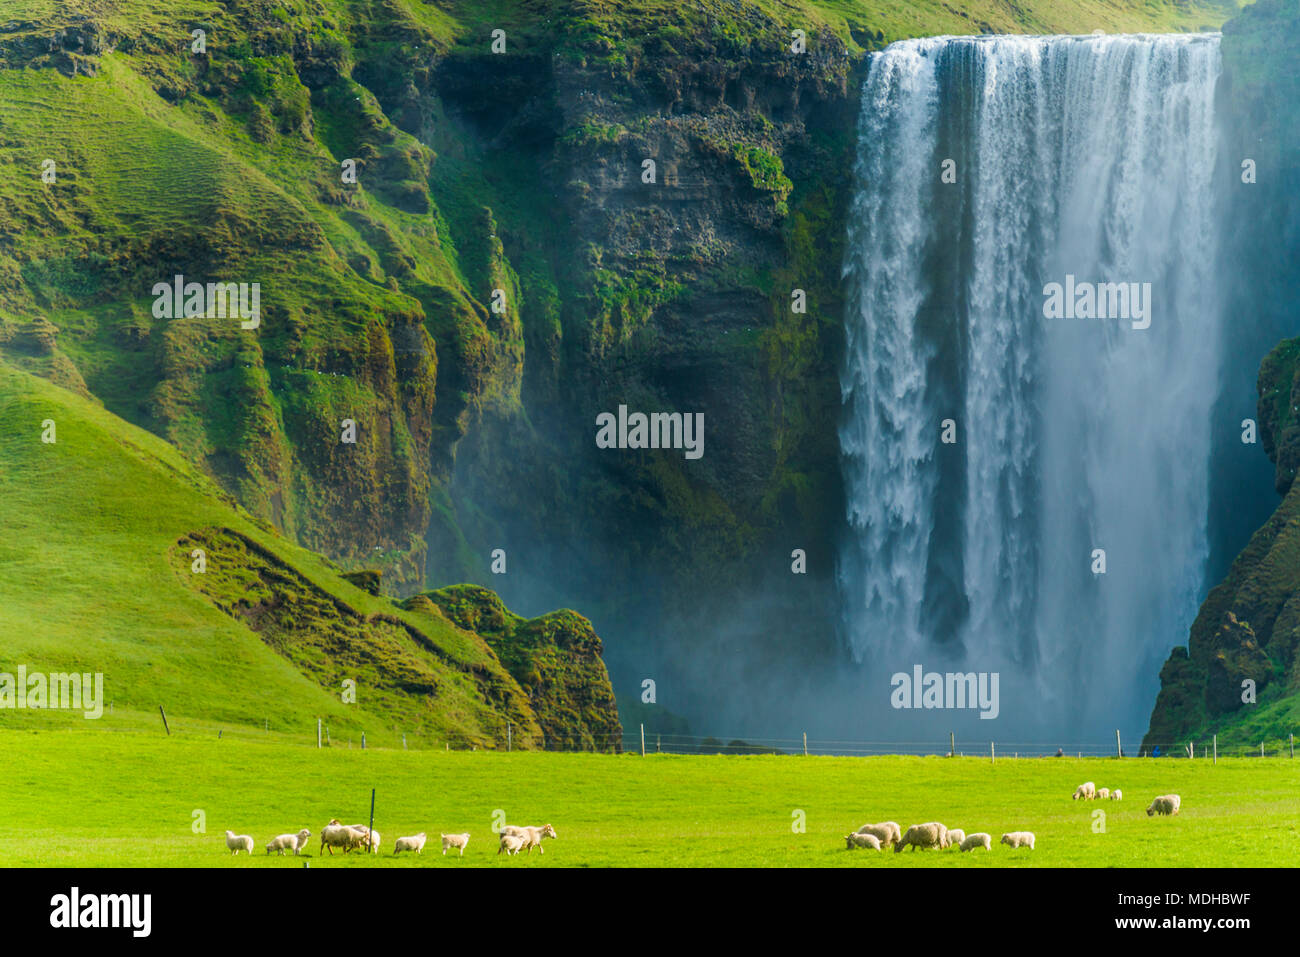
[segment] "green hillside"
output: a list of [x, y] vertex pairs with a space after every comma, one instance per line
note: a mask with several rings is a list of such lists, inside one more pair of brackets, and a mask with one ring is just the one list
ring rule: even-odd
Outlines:
[[[250, 516], [165, 442], [41, 378], [0, 365], [0, 522], [7, 531], [0, 552], [0, 671], [101, 672], [114, 710], [145, 712], [164, 706], [173, 716], [200, 717], [209, 722], [270, 726], [314, 735], [316, 717], [324, 718], [338, 738], [367, 731], [391, 743], [397, 733], [409, 734], [412, 745], [504, 745], [510, 721], [515, 747], [540, 746], [542, 733], [528, 698], [481, 637], [450, 623], [432, 604], [408, 611], [347, 581], [336, 566], [290, 543]], [[44, 723], [44, 713], [8, 709], [0, 714], [4, 724]], [[343, 703], [343, 680], [356, 682], [356, 704]], [[581, 735], [585, 715], [571, 714], [568, 732]], [[202, 547], [207, 568], [196, 574], [192, 554]], [[599, 688], [604, 668], [590, 679]]]

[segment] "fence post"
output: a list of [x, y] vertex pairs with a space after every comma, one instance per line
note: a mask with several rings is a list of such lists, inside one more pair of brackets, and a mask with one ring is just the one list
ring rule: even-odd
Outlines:
[[658, 732], [656, 735], [656, 753], [661, 753], [661, 736]]
[[363, 730], [361, 737], [361, 748], [364, 749], [366, 748], [366, 736]]
[[991, 751], [991, 763], [996, 764], [995, 744], [993, 741], [990, 745]]
[[319, 750], [322, 746], [322, 721], [318, 717], [317, 724], [317, 746]]
[[1122, 759], [1122, 748], [1120, 730], [1116, 728], [1117, 757]]
[[[367, 839], [366, 846], [368, 851], [372, 848], [373, 832], [374, 811], [375, 801], [375, 788], [372, 789], [369, 824], [369, 831], [367, 835]], [[363, 743], [364, 741], [364, 733], [363, 735]]]
[[1261, 740], [1260, 749], [1260, 754], [1261, 758], [1265, 757], [1264, 744]]
[[644, 723], [641, 723], [640, 726], [641, 748], [641, 755], [646, 756], [645, 742]]
[[512, 751], [512, 724], [508, 720], [507, 725], [507, 739], [508, 751]]
[[402, 737], [403, 749], [407, 749], [407, 739], [405, 734], [403, 733]]
[[1217, 733], [1213, 735], [1213, 763], [1217, 766]]
[[1189, 742], [1189, 755], [1192, 760], [1195, 756], [1194, 747], [1194, 742]]
[[166, 732], [169, 737], [170, 731], [163, 707], [160, 704], [159, 708], [162, 719]]
[[1290, 756], [1293, 760], [1294, 756], [1294, 733], [1290, 733]]
[[264, 718], [264, 731], [269, 734], [269, 718]]
[[956, 756], [955, 741], [955, 732], [950, 731], [950, 749], [949, 756]]
[[808, 756], [808, 752], [807, 737], [806, 730], [803, 733], [803, 750], [804, 756]]

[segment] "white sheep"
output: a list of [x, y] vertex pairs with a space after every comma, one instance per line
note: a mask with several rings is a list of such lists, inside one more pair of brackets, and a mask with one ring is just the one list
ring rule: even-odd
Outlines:
[[1122, 801], [1123, 793], [1122, 795], [1122, 790], [1117, 788], [1111, 792], [1110, 799], [1116, 801]]
[[910, 826], [907, 831], [895, 845], [895, 852], [899, 854], [906, 846], [912, 846], [914, 851], [918, 848], [942, 848], [946, 839], [947, 829], [943, 824], [936, 822], [928, 823]]
[[368, 844], [371, 853], [378, 853], [379, 848], [381, 841], [381, 836], [379, 832], [371, 830], [367, 825], [361, 824], [349, 826], [351, 830], [361, 835], [357, 846], [365, 848]]
[[237, 854], [242, 850], [251, 854], [254, 848], [254, 841], [252, 837], [247, 835], [237, 835], [229, 830], [225, 830], [226, 846], [230, 849], [232, 856]]
[[964, 841], [966, 836], [964, 830], [957, 828], [947, 830], [942, 848], [946, 848], [960, 845]]
[[540, 827], [514, 826], [507, 825], [501, 829], [500, 834], [521, 837], [524, 842], [522, 846], [531, 854], [531, 849], [536, 846], [541, 854], [545, 852], [540, 843], [543, 838], [549, 837], [555, 839], [557, 835], [552, 825], [548, 823]]
[[1110, 791], [1107, 787], [1097, 788], [1096, 797], [1099, 800], [1109, 799]]
[[399, 837], [394, 844], [394, 856], [402, 851], [413, 851], [418, 854], [422, 854], [423, 848], [426, 842], [426, 836], [425, 832], [420, 832], [419, 834], [407, 837]]
[[508, 834], [503, 831], [500, 836], [500, 842], [498, 855], [504, 851], [509, 856], [516, 855], [524, 845], [525, 838], [514, 834]]
[[1013, 849], [1026, 846], [1033, 851], [1035, 843], [1035, 836], [1033, 832], [1023, 831], [1015, 832], [1004, 833], [1001, 838], [1000, 843], [1009, 845]]
[[310, 830], [305, 828], [296, 834], [283, 834], [278, 836], [266, 845], [268, 856], [274, 849], [281, 857], [285, 850], [292, 850], [297, 857], [306, 846], [311, 836]]
[[463, 856], [466, 847], [470, 836], [468, 832], [460, 834], [441, 834], [442, 848], [442, 853], [445, 856], [449, 848], [458, 848], [460, 853], [459, 856]]
[[991, 837], [988, 833], [978, 832], [966, 836], [960, 843], [960, 851], [965, 852], [970, 851], [977, 847], [982, 847], [986, 850], [991, 850]]
[[900, 835], [896, 834], [898, 826], [892, 822], [883, 822], [876, 824], [865, 824], [854, 833], [861, 835], [870, 835], [875, 837], [881, 845], [888, 845], [896, 842]]
[[1081, 799], [1088, 800], [1093, 800], [1096, 796], [1096, 788], [1094, 782], [1087, 781], [1077, 787], [1072, 799], [1077, 800]]
[[1166, 815], [1176, 815], [1180, 812], [1181, 797], [1175, 793], [1156, 797], [1146, 811], [1148, 817], [1155, 814]]
[[362, 846], [367, 838], [365, 834], [349, 826], [342, 825], [336, 820], [332, 820], [321, 832], [321, 842], [320, 849], [323, 853], [327, 848], [331, 856], [335, 847], [343, 848], [345, 854], [353, 848]]
[[846, 835], [846, 843], [847, 849], [853, 849], [858, 847], [865, 848], [870, 848], [877, 851], [881, 850], [881, 842], [879, 838], [871, 833], [856, 832]]

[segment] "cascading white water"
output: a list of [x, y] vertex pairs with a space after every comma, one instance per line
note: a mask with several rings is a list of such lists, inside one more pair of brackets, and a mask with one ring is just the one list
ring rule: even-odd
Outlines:
[[[1216, 159], [1214, 88], [1219, 72], [1218, 35], [1148, 36], [934, 38], [897, 43], [873, 56], [866, 81], [845, 273], [849, 290], [841, 440], [849, 529], [837, 564], [846, 641], [856, 659], [882, 674], [952, 663], [1002, 674], [1003, 721], [1027, 735], [1095, 734], [1121, 725], [1142, 732], [1158, 682], [1159, 663], [1185, 636], [1197, 609], [1206, 558], [1210, 417], [1218, 382], [1219, 314], [1216, 298], [1212, 182]], [[1069, 275], [1084, 283], [1151, 283], [1151, 327], [1140, 330], [1124, 320], [1045, 318], [1045, 287]], [[1093, 574], [1094, 549], [1105, 549], [1106, 574]], [[954, 420], [956, 443], [941, 443], [942, 422]]]

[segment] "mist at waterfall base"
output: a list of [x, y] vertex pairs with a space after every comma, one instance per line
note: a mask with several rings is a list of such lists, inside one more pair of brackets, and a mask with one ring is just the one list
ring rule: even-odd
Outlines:
[[[1211, 455], [1226, 413], [1234, 427], [1255, 410], [1218, 402], [1224, 382], [1252, 381], [1262, 355], [1232, 358], [1251, 367], [1226, 369], [1217, 259], [1217, 196], [1224, 180], [1217, 156], [1215, 86], [1220, 70], [1218, 35], [936, 38], [899, 42], [872, 57], [864, 90], [855, 192], [848, 223], [846, 348], [841, 448], [848, 524], [835, 573], [843, 607], [842, 640], [856, 663], [863, 704], [895, 739], [932, 738], [956, 724], [986, 740], [1101, 744], [1119, 727], [1134, 749], [1147, 725], [1162, 662], [1186, 637], [1208, 584]], [[888, 676], [921, 664], [927, 671], [998, 672], [1001, 712], [993, 721], [946, 709], [890, 709]], [[1081, 283], [1151, 283], [1150, 328], [1120, 319], [1045, 318], [1044, 288], [1071, 276]], [[944, 419], [955, 423], [956, 442], [939, 441]], [[1105, 549], [1105, 574], [1095, 574], [1094, 549]], [[1264, 457], [1257, 446], [1223, 453]]]

